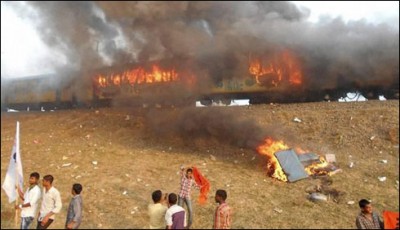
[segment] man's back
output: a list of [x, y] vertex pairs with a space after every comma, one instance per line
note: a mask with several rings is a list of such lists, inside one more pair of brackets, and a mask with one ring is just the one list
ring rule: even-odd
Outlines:
[[155, 203], [157, 204], [150, 204], [148, 207], [148, 214], [150, 218], [150, 229], [165, 229], [165, 215], [168, 208], [160, 203]]
[[166, 213], [165, 218], [167, 225], [167, 226], [171, 226], [171, 229], [184, 229], [185, 225], [186, 227], [186, 222], [185, 211], [183, 208], [178, 205], [175, 204], [168, 209]]
[[73, 221], [75, 222], [74, 227], [74, 228], [78, 228], [80, 225], [82, 221], [82, 210], [83, 204], [82, 197], [79, 195], [75, 195], [71, 200], [68, 208], [67, 215], [66, 224], [71, 223], [69, 222]]
[[226, 202], [218, 206], [216, 210], [214, 220], [214, 224], [213, 228], [216, 229], [230, 229], [231, 227], [232, 210], [231, 209]]

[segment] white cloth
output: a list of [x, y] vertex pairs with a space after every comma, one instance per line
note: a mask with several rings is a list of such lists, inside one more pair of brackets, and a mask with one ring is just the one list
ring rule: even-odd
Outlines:
[[15, 188], [17, 184], [19, 184], [19, 188], [23, 189], [23, 172], [21, 159], [19, 139], [19, 122], [17, 122], [16, 136], [15, 138], [13, 147], [10, 158], [9, 166], [7, 171], [5, 177], [2, 187], [8, 197], [10, 203], [14, 202], [18, 197], [18, 194]]
[[[172, 218], [173, 214], [174, 214], [181, 211], [186, 211], [182, 207], [176, 204], [172, 206], [166, 211], [165, 217], [166, 225], [171, 226], [173, 223]], [[184, 226], [187, 226], [186, 220], [186, 216], [185, 214], [184, 221]]]
[[[59, 213], [62, 207], [62, 203], [61, 198], [59, 191], [56, 188], [52, 187], [46, 192], [45, 187], [43, 190], [43, 196], [42, 203], [40, 211], [39, 221], [41, 221], [48, 213], [52, 211], [54, 213]], [[55, 216], [54, 214], [49, 218], [54, 220]]]
[[24, 195], [24, 200], [23, 204], [31, 203], [29, 204], [32, 206], [27, 207], [23, 207], [21, 213], [21, 217], [35, 217], [35, 216], [38, 206], [39, 201], [41, 196], [41, 192], [39, 187], [40, 186], [36, 185], [31, 189], [27, 189]]

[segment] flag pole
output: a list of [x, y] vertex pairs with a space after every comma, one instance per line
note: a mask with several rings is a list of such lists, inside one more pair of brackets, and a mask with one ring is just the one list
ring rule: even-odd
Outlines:
[[[18, 206], [19, 202], [19, 190], [18, 192], [19, 186], [19, 181], [18, 170], [18, 166], [17, 164], [15, 168], [16, 178], [16, 195], [17, 193], [16, 201], [15, 205]], [[16, 150], [17, 154], [21, 154], [19, 152], [19, 122], [17, 120], [17, 137], [15, 141], [18, 142], [17, 144], [16, 142]], [[18, 224], [18, 219], [19, 209], [15, 209], [15, 225], [17, 228]]]
[[[15, 225], [17, 228], [18, 224], [18, 216], [19, 212], [18, 210], [20, 209], [15, 209]], [[17, 207], [19, 203], [19, 194], [18, 190], [19, 186], [18, 184], [19, 184], [18, 182], [16, 188], [17, 196], [15, 204]], [[18, 172], [17, 174], [17, 182], [18, 180]]]

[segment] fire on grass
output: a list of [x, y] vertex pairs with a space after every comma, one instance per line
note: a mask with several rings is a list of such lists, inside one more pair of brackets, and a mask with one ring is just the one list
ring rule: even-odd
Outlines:
[[[272, 177], [284, 182], [288, 181], [288, 177], [281, 166], [275, 154], [280, 151], [290, 149], [288, 145], [287, 145], [281, 140], [276, 141], [269, 137], [264, 140], [264, 143], [257, 147], [257, 152], [263, 155], [267, 156], [267, 174]], [[304, 168], [306, 172], [309, 176], [316, 175], [329, 175], [331, 171], [325, 168], [330, 164], [320, 155], [318, 161], [314, 162], [310, 164]], [[305, 154], [305, 151], [299, 148], [296, 148], [296, 154]]]

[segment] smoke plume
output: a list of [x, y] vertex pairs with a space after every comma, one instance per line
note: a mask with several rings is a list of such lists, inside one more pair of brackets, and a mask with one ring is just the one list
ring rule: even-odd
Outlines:
[[[34, 19], [39, 33], [47, 44], [67, 57], [69, 66], [79, 69], [93, 69], [103, 66], [116, 65], [166, 59], [191, 59], [190, 68], [201, 73], [195, 76], [217, 82], [224, 78], [244, 76], [247, 72], [247, 62], [250, 54], [266, 56], [288, 49], [293, 51], [302, 64], [306, 87], [312, 89], [323, 87], [333, 88], [339, 85], [354, 84], [362, 86], [368, 84], [390, 85], [399, 80], [399, 32], [384, 24], [374, 25], [363, 20], [346, 23], [340, 18], [328, 18], [315, 24], [306, 21], [310, 12], [306, 9], [300, 9], [290, 2], [220, 2], [216, 1], [174, 2], [123, 1], [118, 2], [106, 1], [96, 2], [30, 2], [26, 3], [36, 12]], [[23, 14], [23, 9], [15, 7]]]

